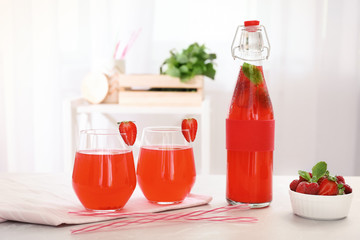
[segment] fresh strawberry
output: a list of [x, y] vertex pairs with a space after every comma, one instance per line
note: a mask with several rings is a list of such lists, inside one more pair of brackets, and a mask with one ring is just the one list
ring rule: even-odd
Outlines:
[[316, 195], [317, 195], [319, 191], [319, 187], [318, 183], [314, 182], [313, 183], [309, 183], [307, 186], [306, 191], [307, 194]]
[[306, 181], [303, 181], [299, 183], [296, 189], [296, 192], [302, 193], [306, 194], [317, 195], [319, 191], [319, 185], [316, 183], [310, 183]]
[[321, 195], [337, 195], [338, 193], [338, 186], [336, 182], [328, 179], [323, 179], [319, 187], [319, 191], [318, 194]]
[[345, 195], [346, 194], [352, 193], [352, 189], [348, 184], [344, 184], [345, 191]]
[[300, 182], [298, 179], [293, 180], [290, 184], [290, 188], [292, 191], [296, 191], [296, 189], [298, 185]]
[[197, 121], [195, 118], [189, 118], [187, 119], [183, 119], [181, 127], [182, 127], [182, 132], [185, 138], [188, 142], [193, 142], [195, 139], [197, 131], [198, 126]]
[[337, 182], [340, 183], [345, 184], [345, 181], [343, 176], [336, 176]]
[[320, 178], [317, 183], [320, 185], [323, 180], [328, 178], [326, 177], [328, 176], [324, 176]]
[[330, 173], [327, 169], [327, 162], [321, 161], [313, 166], [311, 173], [306, 171], [300, 170], [298, 171], [299, 179], [295, 180], [290, 183], [290, 189], [294, 190], [296, 186], [296, 192], [308, 194], [321, 195], [339, 195], [348, 194], [352, 192], [351, 187], [347, 184], [345, 184], [345, 180], [343, 176], [336, 176], [330, 175]]
[[[308, 181], [307, 180], [300, 176], [299, 175], [299, 180], [300, 182], [304, 181]], [[309, 172], [310, 178], [312, 178], [312, 174], [313, 173]]]
[[299, 183], [296, 189], [296, 192], [300, 193], [304, 193], [305, 194], [307, 186], [308, 181], [307, 183], [307, 181], [303, 181]]
[[137, 128], [134, 122], [130, 121], [123, 121], [118, 123], [119, 125], [119, 130], [124, 141], [128, 146], [132, 146], [135, 142], [137, 134]]

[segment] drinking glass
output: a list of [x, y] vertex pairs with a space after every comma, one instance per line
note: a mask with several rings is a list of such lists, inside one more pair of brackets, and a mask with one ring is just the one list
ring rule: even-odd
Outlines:
[[148, 127], [143, 130], [137, 168], [137, 173], [138, 183], [144, 195], [150, 202], [160, 204], [173, 204], [182, 202], [190, 192], [195, 181], [196, 175], [193, 150], [191, 143], [187, 142], [183, 134], [189, 135], [188, 130], [182, 131], [180, 127]]
[[77, 196], [84, 207], [89, 210], [117, 210], [123, 208], [132, 194], [136, 186], [136, 176], [133, 155], [132, 151], [125, 143], [118, 130], [105, 129], [103, 130], [84, 130], [80, 132], [80, 139], [79, 146], [76, 153], [73, 172], [72, 181], [73, 188]]

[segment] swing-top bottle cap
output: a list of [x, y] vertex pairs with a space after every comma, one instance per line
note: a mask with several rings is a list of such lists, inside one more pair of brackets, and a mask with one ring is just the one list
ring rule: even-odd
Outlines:
[[256, 20], [250, 20], [248, 21], [244, 21], [244, 25], [245, 27], [252, 26], [258, 26], [260, 23], [260, 21]]
[[[249, 21], [244, 21], [244, 25], [237, 28], [233, 41], [231, 48], [232, 55], [234, 58], [238, 58], [245, 61], [258, 61], [268, 59], [270, 51], [270, 43], [269, 43], [265, 28], [264, 26], [260, 25], [260, 21], [256, 20], [247, 20]], [[240, 37], [241, 38], [237, 39], [238, 32], [240, 32]]]

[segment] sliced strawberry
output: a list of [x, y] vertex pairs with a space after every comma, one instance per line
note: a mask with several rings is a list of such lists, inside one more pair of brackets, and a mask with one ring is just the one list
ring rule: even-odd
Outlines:
[[185, 138], [188, 142], [192, 142], [195, 140], [198, 126], [197, 121], [195, 118], [189, 118], [187, 119], [183, 119], [182, 124], [182, 132]]
[[338, 193], [338, 186], [336, 182], [328, 179], [323, 179], [319, 187], [319, 195], [337, 195]]
[[119, 130], [124, 141], [128, 146], [132, 146], [135, 142], [137, 134], [137, 128], [134, 122], [130, 121], [129, 121], [118, 122], [119, 126]]
[[323, 180], [328, 178], [326, 177], [328, 176], [324, 176], [320, 178], [317, 183], [320, 185]]

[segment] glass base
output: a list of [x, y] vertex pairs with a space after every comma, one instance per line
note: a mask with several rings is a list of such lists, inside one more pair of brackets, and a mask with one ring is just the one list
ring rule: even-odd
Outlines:
[[264, 208], [270, 206], [270, 203], [272, 202], [256, 203], [250, 203], [240, 202], [234, 201], [230, 199], [226, 198], [227, 202], [231, 205], [248, 204], [250, 208], [256, 209], [259, 208]]
[[180, 201], [166, 202], [151, 201], [149, 199], [150, 202], [154, 204], [165, 205], [178, 204], [182, 202], [182, 200]]
[[121, 208], [111, 209], [102, 210], [100, 209], [90, 209], [85, 207], [86, 210], [89, 211], [99, 213], [109, 213], [119, 211], [123, 209], [121, 206]]

